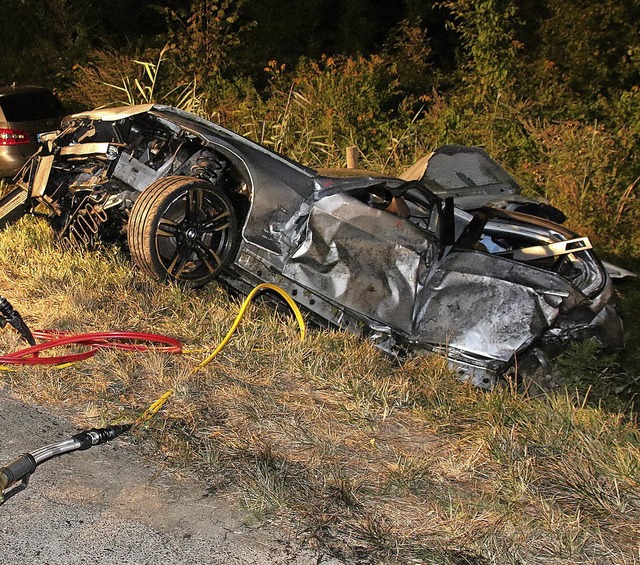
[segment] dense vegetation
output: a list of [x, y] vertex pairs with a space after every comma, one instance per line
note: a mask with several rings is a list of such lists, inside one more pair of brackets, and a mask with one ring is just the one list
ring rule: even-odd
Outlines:
[[[0, 75], [7, 80], [43, 83], [56, 89], [71, 109], [153, 101], [175, 105], [217, 121], [311, 166], [344, 166], [344, 147], [358, 146], [362, 167], [397, 173], [442, 143], [482, 145], [530, 192], [547, 198], [566, 213], [570, 227], [592, 239], [602, 255], [632, 270], [640, 269], [640, 34], [640, 5], [632, 0], [546, 0], [542, 2], [506, 0], [465, 0], [378, 2], [371, 0], [298, 0], [294, 2], [226, 0], [167, 1], [160, 7], [152, 0], [103, 2], [68, 0], [5, 0], [6, 31], [1, 46]], [[624, 307], [633, 351], [637, 350], [635, 320], [639, 320], [638, 284], [628, 287]]]
[[181, 106], [217, 120], [311, 165], [341, 165], [345, 145], [358, 145], [365, 165], [396, 172], [441, 143], [481, 144], [509, 168], [528, 189], [546, 196], [567, 212], [572, 226], [590, 236], [604, 249], [620, 256], [637, 256], [640, 248], [639, 211], [637, 196], [640, 168], [640, 5], [632, 0], [546, 0], [542, 2], [506, 0], [445, 0], [437, 2], [352, 0], [245, 3], [241, 0], [206, 0], [156, 2], [49, 0], [4, 0], [0, 74], [5, 82], [38, 82], [54, 87], [72, 108], [154, 100]]
[[[217, 121], [311, 166], [343, 166], [345, 146], [358, 145], [361, 166], [396, 173], [438, 145], [449, 143], [482, 145], [530, 191], [546, 197], [566, 212], [570, 226], [593, 239], [602, 255], [640, 271], [640, 5], [634, 0], [463, 0], [379, 2], [368, 0], [167, 1], [160, 9], [153, 0], [3, 0], [3, 38], [0, 44], [0, 74], [5, 82], [38, 83], [54, 87], [71, 110], [108, 104], [155, 101], [177, 105]], [[547, 397], [533, 398], [508, 387], [487, 395], [456, 381], [437, 359], [424, 358], [398, 366], [361, 341], [341, 333], [315, 332], [308, 343], [297, 344], [295, 327], [265, 308], [242, 328], [237, 341], [204, 375], [189, 376], [197, 356], [168, 360], [158, 355], [149, 360], [108, 353], [94, 362], [57, 372], [25, 368], [2, 377], [16, 392], [49, 402], [72, 402], [94, 420], [128, 419], [170, 386], [177, 395], [147, 432], [157, 450], [172, 461], [199, 468], [214, 491], [237, 493], [254, 515], [293, 516], [310, 542], [354, 562], [495, 563], [636, 563], [638, 552], [640, 453], [634, 395], [640, 386], [640, 284], [626, 282], [617, 292], [628, 335], [629, 360], [625, 370], [588, 344], [578, 345], [558, 362], [569, 386]], [[145, 280], [115, 251], [60, 256], [43, 224], [27, 218], [0, 235], [2, 290], [40, 326], [79, 331], [100, 330], [111, 324], [175, 334], [195, 348], [213, 349], [231, 320], [228, 296], [213, 285], [197, 293]], [[6, 350], [17, 347], [15, 336], [5, 331], [0, 337]]]
[[368, 0], [337, 1], [301, 0], [285, 5], [271, 0], [253, 4], [235, 0], [193, 0], [187, 10], [184, 2], [108, 2], [65, 0], [6, 0], [0, 74], [8, 81], [45, 83], [57, 89], [72, 109], [123, 101], [156, 100], [184, 106], [218, 120], [313, 165], [339, 163], [345, 145], [357, 144], [367, 164], [396, 171], [437, 145], [448, 142], [484, 145], [513, 171], [526, 187], [545, 195], [569, 212], [572, 223], [615, 254], [636, 255], [639, 247], [637, 185], [640, 168], [640, 6], [632, 0], [547, 0], [543, 2], [504, 0], [449, 0], [423, 3], [407, 0], [389, 5]]

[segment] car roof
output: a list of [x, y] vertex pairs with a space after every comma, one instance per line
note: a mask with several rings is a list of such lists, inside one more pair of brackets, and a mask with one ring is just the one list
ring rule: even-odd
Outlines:
[[39, 86], [27, 85], [22, 85], [18, 86], [14, 85], [8, 86], [0, 87], [0, 97], [5, 96], [11, 94], [15, 94], [31, 92], [51, 92], [51, 90], [47, 88]]

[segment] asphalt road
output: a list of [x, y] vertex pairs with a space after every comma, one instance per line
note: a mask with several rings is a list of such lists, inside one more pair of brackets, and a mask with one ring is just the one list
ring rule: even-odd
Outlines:
[[[197, 564], [254, 565], [314, 564], [339, 565], [337, 561], [298, 547], [295, 540], [287, 539], [280, 532], [249, 528], [240, 510], [222, 498], [207, 495], [205, 485], [193, 479], [176, 476], [136, 453], [135, 448], [118, 439], [111, 443], [56, 458], [39, 466], [31, 478], [28, 488], [17, 494], [0, 507], [0, 560], [3, 565], [95, 565]], [[79, 430], [69, 420], [53, 414], [44, 408], [25, 404], [0, 388], [0, 465], [7, 463], [18, 455], [67, 438]]]

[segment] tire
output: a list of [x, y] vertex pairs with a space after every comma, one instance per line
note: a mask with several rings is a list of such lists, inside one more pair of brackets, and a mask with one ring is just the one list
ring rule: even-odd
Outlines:
[[517, 372], [517, 380], [519, 392], [528, 394], [530, 396], [538, 396], [546, 394], [559, 388], [562, 384], [554, 373], [552, 366], [546, 354], [538, 348], [534, 347], [523, 354], [518, 361]]
[[17, 220], [27, 213], [31, 208], [31, 204], [28, 192], [20, 188], [15, 188], [0, 200], [0, 229], [3, 229], [11, 223]]
[[192, 177], [173, 176], [160, 179], [150, 185], [137, 199], [131, 211], [127, 228], [128, 240], [131, 256], [135, 264], [152, 277], [162, 280], [174, 280], [185, 284], [190, 287], [200, 287], [215, 279], [220, 273], [235, 257], [239, 244], [238, 221], [231, 202], [222, 189], [204, 180]]

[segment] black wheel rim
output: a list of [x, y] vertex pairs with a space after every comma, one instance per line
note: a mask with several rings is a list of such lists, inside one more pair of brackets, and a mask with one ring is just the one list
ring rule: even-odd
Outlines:
[[192, 282], [212, 277], [225, 266], [232, 246], [235, 228], [234, 215], [227, 202], [211, 189], [194, 187], [180, 193], [164, 207], [159, 219], [155, 236], [157, 255], [162, 267], [168, 274], [170, 278]]

